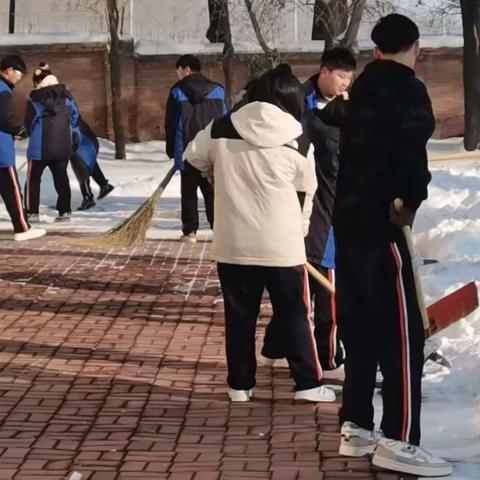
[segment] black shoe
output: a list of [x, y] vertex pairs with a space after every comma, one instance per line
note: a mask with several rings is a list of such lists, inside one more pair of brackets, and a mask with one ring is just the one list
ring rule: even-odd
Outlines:
[[84, 198], [81, 205], [79, 206], [77, 210], [81, 211], [83, 210], [87, 210], [95, 206], [96, 204], [93, 198]]
[[100, 190], [99, 194], [97, 198], [98, 200], [103, 198], [113, 191], [115, 187], [110, 184], [107, 184], [100, 188]]

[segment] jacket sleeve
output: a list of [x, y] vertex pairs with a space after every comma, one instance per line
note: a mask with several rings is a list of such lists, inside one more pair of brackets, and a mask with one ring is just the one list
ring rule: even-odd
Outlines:
[[345, 125], [346, 121], [348, 104], [348, 100], [346, 100], [341, 96], [337, 96], [334, 100], [330, 101], [323, 109], [317, 112], [318, 117], [326, 124], [330, 126], [337, 127], [342, 127]]
[[306, 158], [298, 154], [299, 158], [297, 172], [296, 176], [294, 180], [295, 191], [304, 193], [302, 213], [303, 227], [304, 237], [308, 234], [310, 218], [312, 212], [314, 195], [315, 195], [317, 187], [317, 183], [314, 160], [310, 158]]
[[417, 80], [407, 100], [402, 103], [399, 117], [400, 121], [398, 127], [398, 142], [395, 149], [396, 153], [393, 159], [393, 191], [395, 198], [401, 198], [408, 209], [412, 211], [417, 210], [421, 203], [428, 195], [427, 187], [431, 179], [431, 175], [428, 169], [428, 161], [426, 145], [435, 128], [435, 122], [431, 102], [424, 84]]
[[7, 92], [2, 92], [0, 95], [0, 128], [3, 132], [8, 133], [15, 136], [21, 136], [25, 130], [23, 126], [15, 117], [14, 111], [14, 107], [12, 95]]
[[194, 139], [188, 144], [183, 156], [184, 161], [186, 161], [192, 166], [201, 172], [204, 177], [211, 178], [213, 175], [213, 161], [211, 153], [212, 140], [211, 135], [211, 129], [213, 124], [213, 120], [206, 128], [198, 132]]
[[315, 150], [315, 159], [322, 171], [327, 172], [338, 171], [338, 158], [340, 146], [340, 128], [328, 125], [322, 120], [321, 114], [321, 110], [310, 111], [306, 119], [306, 128], [308, 135], [312, 140]]
[[30, 98], [27, 102], [27, 106], [26, 108], [24, 122], [26, 130], [29, 136], [31, 133], [32, 127], [36, 112], [31, 99]]
[[176, 132], [180, 118], [180, 112], [179, 108], [178, 103], [175, 99], [173, 94], [171, 90], [168, 98], [166, 107], [165, 120], [166, 144], [166, 152], [169, 158], [173, 159], [175, 156], [175, 146]]

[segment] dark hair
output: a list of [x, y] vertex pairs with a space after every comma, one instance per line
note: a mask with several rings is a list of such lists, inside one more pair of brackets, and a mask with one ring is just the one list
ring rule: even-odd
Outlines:
[[191, 71], [196, 72], [200, 72], [201, 70], [201, 65], [199, 59], [195, 56], [191, 54], [187, 54], [180, 57], [179, 57], [176, 63], [176, 68], [180, 67], [184, 69], [188, 67], [189, 67]]
[[381, 52], [389, 54], [396, 54], [408, 50], [418, 40], [420, 35], [418, 27], [412, 20], [405, 16], [400, 14], [390, 14], [380, 19], [372, 30], [371, 39], [380, 50]]
[[3, 71], [7, 70], [8, 68], [12, 68], [19, 71], [23, 74], [27, 74], [27, 69], [26, 65], [24, 61], [20, 56], [16, 55], [8, 55], [3, 58], [0, 63], [0, 70]]
[[348, 72], [352, 72], [356, 70], [357, 64], [356, 60], [352, 53], [347, 49], [338, 47], [324, 52], [321, 59], [321, 67], [326, 67], [330, 70], [343, 70]]
[[248, 92], [248, 101], [257, 101], [270, 103], [289, 113], [300, 121], [302, 117], [304, 106], [304, 92], [301, 84], [298, 79], [294, 76], [288, 64], [280, 64], [280, 65], [262, 75], [258, 80], [254, 82]]

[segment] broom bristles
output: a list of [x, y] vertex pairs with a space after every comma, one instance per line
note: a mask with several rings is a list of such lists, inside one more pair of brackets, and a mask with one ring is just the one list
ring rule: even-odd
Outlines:
[[172, 167], [160, 184], [150, 197], [131, 215], [125, 220], [105, 233], [98, 236], [92, 239], [83, 239], [82, 243], [87, 243], [93, 246], [104, 247], [115, 247], [119, 248], [126, 247], [126, 248], [140, 245], [145, 241], [147, 230], [149, 229], [155, 210], [156, 205], [159, 201], [167, 185], [175, 172], [175, 169]]

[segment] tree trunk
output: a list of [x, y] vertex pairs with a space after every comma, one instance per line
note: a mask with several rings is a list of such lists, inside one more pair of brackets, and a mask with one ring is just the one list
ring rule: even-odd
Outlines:
[[358, 50], [358, 34], [363, 14], [366, 4], [366, 0], [354, 0], [352, 7], [352, 11], [347, 29], [345, 34], [340, 43], [340, 47], [347, 48], [353, 50]]
[[463, 69], [464, 85], [465, 115], [465, 129], [464, 146], [467, 151], [471, 151], [479, 148], [480, 138], [480, 0], [461, 0], [462, 19], [463, 25], [464, 47]]
[[119, 8], [116, 0], [107, 0], [107, 10], [110, 38], [110, 47], [108, 55], [110, 70], [110, 76], [112, 99], [112, 117], [114, 134], [115, 150], [115, 159], [126, 159], [126, 141], [124, 128], [122, 120], [121, 69], [120, 44], [119, 34], [120, 22]]
[[261, 28], [255, 12], [253, 8], [253, 0], [244, 0], [248, 11], [252, 26], [254, 30], [257, 39], [269, 62], [271, 67], [273, 68], [277, 66], [280, 60], [279, 52], [275, 49], [270, 48], [265, 39], [261, 30]]
[[10, 0], [9, 13], [9, 34], [14, 34], [15, 32], [15, 16], [16, 4], [16, 0]]
[[222, 63], [225, 82], [225, 87], [227, 103], [231, 106], [233, 94], [233, 76], [232, 67], [234, 55], [234, 49], [232, 39], [229, 13], [228, 0], [208, 0], [209, 15], [210, 19], [210, 24], [206, 34], [207, 39], [212, 43], [223, 43], [224, 45], [222, 56]]
[[228, 4], [228, 0], [222, 0], [222, 18], [223, 30], [225, 33], [223, 54], [222, 59], [225, 82], [226, 95], [229, 108], [233, 106], [233, 98], [234, 88], [233, 83], [234, 77], [232, 69], [233, 61], [235, 53], [232, 38]]
[[348, 4], [347, 0], [315, 0], [312, 30], [312, 40], [321, 40], [325, 41], [325, 50], [329, 50], [335, 47], [337, 42], [337, 37], [342, 34], [346, 30], [348, 23]]

